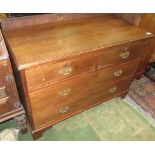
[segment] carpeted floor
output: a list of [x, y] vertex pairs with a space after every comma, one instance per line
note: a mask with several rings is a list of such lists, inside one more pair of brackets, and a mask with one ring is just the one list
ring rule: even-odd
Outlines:
[[[47, 130], [41, 138], [37, 139], [37, 140], [42, 141], [46, 141], [67, 140], [73, 140], [71, 141], [77, 140], [84, 141], [89, 140], [93, 141], [104, 140], [155, 140], [155, 128], [142, 116], [133, 108], [121, 99], [119, 98], [115, 98], [117, 99], [113, 99], [86, 111], [70, 118], [64, 121], [53, 126], [53, 128]], [[11, 127], [16, 127], [16, 124], [14, 120], [13, 120], [8, 121], [8, 122], [0, 124], [0, 130]], [[28, 133], [24, 135], [19, 135], [19, 140], [22, 141], [27, 141], [32, 140], [30, 133]]]
[[155, 118], [155, 82], [154, 82], [147, 77], [145, 76], [142, 77], [142, 78], [138, 80], [134, 80], [130, 88], [130, 91], [128, 93], [130, 97], [146, 111], [150, 113], [152, 116], [153, 117]]

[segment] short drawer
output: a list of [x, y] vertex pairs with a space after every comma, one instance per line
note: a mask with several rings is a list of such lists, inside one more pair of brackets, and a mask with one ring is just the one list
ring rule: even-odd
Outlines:
[[35, 128], [37, 128], [47, 123], [52, 122], [57, 122], [57, 120], [63, 119], [68, 116], [70, 116], [76, 113], [84, 108], [86, 108], [86, 106], [90, 106], [96, 104], [97, 101], [99, 101], [104, 98], [112, 96], [119, 93], [124, 90], [126, 90], [129, 88], [132, 78], [132, 77], [128, 79], [118, 82], [97, 84], [96, 82], [93, 82], [97, 79], [92, 80], [90, 76], [90, 79], [84, 79], [83, 78], [83, 83], [77, 83], [78, 88], [75, 86], [72, 88], [77, 89], [77, 93], [74, 93], [69, 95], [61, 96], [62, 99], [60, 99], [60, 95], [58, 98], [59, 92], [54, 94], [53, 96], [55, 90], [51, 88], [46, 89], [46, 92], [45, 90], [41, 90], [36, 92], [34, 92], [30, 95], [30, 99], [31, 105], [34, 124]]
[[135, 60], [134, 60], [123, 63], [113, 66], [112, 66], [105, 68], [99, 70], [97, 76], [97, 82], [99, 83], [106, 82], [110, 82], [126, 77], [130, 76], [134, 76], [135, 73], [138, 67], [140, 61], [141, 60], [137, 59]]
[[50, 83], [55, 83], [66, 78], [68, 78], [76, 75], [81, 74], [88, 72], [95, 71], [97, 67], [97, 56], [91, 54], [89, 55], [83, 56], [79, 56], [75, 58], [68, 60], [56, 63], [55, 64], [51, 63], [46, 64], [34, 69], [27, 70], [25, 74], [26, 74], [26, 78], [29, 91], [31, 91], [45, 84]]
[[140, 41], [133, 42], [129, 43], [125, 43], [120, 45], [115, 46], [105, 49], [102, 51], [101, 52], [98, 68], [102, 68], [113, 65], [121, 63], [134, 59], [138, 58], [142, 56], [147, 46], [148, 42], [148, 40], [142, 40]]
[[0, 99], [0, 115], [5, 113], [9, 111], [10, 110], [8, 104], [9, 97], [4, 97], [6, 98]]

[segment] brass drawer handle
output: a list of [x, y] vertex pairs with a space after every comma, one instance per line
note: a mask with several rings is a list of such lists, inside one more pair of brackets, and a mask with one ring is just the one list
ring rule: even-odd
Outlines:
[[67, 106], [62, 108], [58, 111], [62, 114], [65, 113], [69, 110], [69, 107]]
[[114, 75], [117, 77], [121, 76], [123, 72], [124, 71], [120, 70], [115, 72], [114, 71]]
[[73, 70], [73, 67], [71, 66], [65, 65], [63, 68], [58, 71], [58, 74], [65, 76], [69, 75], [69, 73], [70, 75]]
[[126, 51], [122, 53], [121, 52], [120, 57], [123, 59], [125, 59], [129, 57], [130, 53], [131, 52]]
[[108, 91], [111, 93], [115, 93], [117, 91], [117, 87], [112, 87], [114, 88], [110, 88]]
[[59, 92], [59, 95], [62, 96], [66, 96], [70, 94], [71, 92], [71, 88], [66, 88], [68, 89], [65, 89]]

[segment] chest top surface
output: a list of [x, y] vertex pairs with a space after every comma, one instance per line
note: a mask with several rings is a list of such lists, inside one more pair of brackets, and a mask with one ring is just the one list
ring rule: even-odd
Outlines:
[[78, 54], [118, 44], [125, 42], [152, 37], [145, 34], [147, 33], [141, 29], [126, 22], [114, 16], [110, 15], [108, 15], [101, 17], [80, 19], [75, 21], [70, 21], [58, 23], [52, 23], [36, 25], [21, 27], [7, 30], [6, 32], [4, 29], [4, 34], [8, 44], [11, 50], [11, 55], [13, 56], [16, 66], [20, 69], [47, 62], [72, 55]]

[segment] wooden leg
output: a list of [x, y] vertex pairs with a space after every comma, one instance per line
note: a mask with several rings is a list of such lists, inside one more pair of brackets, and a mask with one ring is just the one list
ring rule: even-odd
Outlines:
[[121, 98], [124, 99], [125, 98], [128, 92], [127, 92], [123, 94], [122, 93]]
[[135, 79], [138, 80], [142, 77], [143, 73], [139, 73], [135, 75]]
[[27, 132], [28, 132], [27, 127], [26, 115], [24, 114], [23, 114], [16, 116], [15, 119], [18, 125], [18, 127], [21, 133], [24, 134]]
[[41, 137], [42, 137], [42, 136], [44, 132], [45, 131], [38, 131], [40, 132], [32, 133], [32, 134], [33, 139], [35, 140]]
[[52, 128], [53, 125], [50, 125], [50, 126], [46, 128], [39, 131], [37, 131], [33, 130], [32, 133], [31, 131], [33, 139], [35, 140], [41, 137], [42, 137], [43, 134], [47, 129]]
[[138, 80], [142, 77], [142, 76], [143, 75], [138, 75], [135, 77], [137, 81]]

